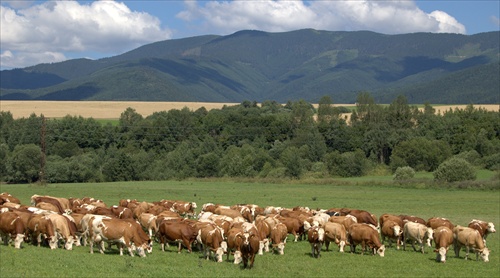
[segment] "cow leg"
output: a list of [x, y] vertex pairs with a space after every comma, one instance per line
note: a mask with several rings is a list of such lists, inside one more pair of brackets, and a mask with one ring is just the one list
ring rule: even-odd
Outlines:
[[255, 258], [255, 255], [252, 250], [252, 254], [250, 256], [250, 263], [249, 268], [250, 270], [253, 266]]
[[465, 247], [466, 251], [465, 260], [469, 260], [468, 259], [470, 248], [467, 244]]
[[294, 230], [292, 234], [294, 235], [294, 242], [298, 242], [298, 235]]

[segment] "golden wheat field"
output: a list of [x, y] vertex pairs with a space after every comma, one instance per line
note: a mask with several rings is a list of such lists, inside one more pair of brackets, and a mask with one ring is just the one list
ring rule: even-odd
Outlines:
[[[129, 107], [134, 109], [145, 118], [155, 112], [164, 111], [168, 111], [172, 109], [182, 109], [185, 107], [193, 111], [204, 106], [208, 110], [222, 108], [224, 105], [229, 106], [240, 104], [238, 103], [221, 103], [199, 102], [140, 102], [118, 101], [0, 101], [0, 111], [10, 112], [15, 119], [27, 117], [34, 113], [38, 116], [43, 114], [47, 118], [61, 118], [68, 115], [73, 116], [81, 116], [85, 118], [104, 119], [118, 119], [122, 113]], [[432, 106], [436, 109], [436, 113], [442, 113], [448, 110], [457, 108], [462, 109], [467, 105], [440, 105], [438, 106]], [[474, 105], [474, 107], [480, 107], [492, 111], [500, 111], [500, 104], [492, 105]], [[354, 104], [335, 104], [335, 106], [354, 106]]]

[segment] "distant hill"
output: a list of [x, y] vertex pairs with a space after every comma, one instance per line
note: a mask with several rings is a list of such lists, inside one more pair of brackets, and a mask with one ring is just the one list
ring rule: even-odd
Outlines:
[[0, 71], [1, 100], [85, 100], [230, 102], [274, 100], [280, 102], [302, 99], [316, 103], [322, 96], [329, 95], [335, 103], [354, 103], [359, 91], [369, 91], [377, 101], [387, 103], [400, 94], [406, 95], [410, 103], [422, 103], [426, 102], [440, 104], [499, 103], [500, 77], [500, 32], [491, 32], [472, 35], [422, 33], [387, 35], [366, 31], [348, 32], [335, 32], [306, 29], [289, 32], [277, 33], [245, 30], [226, 36], [211, 35], [164, 41], [148, 44], [123, 54], [98, 60], [76, 59], [58, 63], [37, 65], [20, 69]]

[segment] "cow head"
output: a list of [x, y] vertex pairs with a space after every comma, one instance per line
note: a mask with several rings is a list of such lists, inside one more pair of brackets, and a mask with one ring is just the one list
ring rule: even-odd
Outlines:
[[402, 232], [401, 227], [398, 225], [394, 225], [393, 227], [393, 231], [395, 236], [400, 236]]
[[58, 247], [58, 240], [57, 236], [53, 235], [55, 236], [51, 236], [47, 237], [47, 238], [49, 245], [50, 249], [57, 249]]
[[323, 242], [324, 240], [324, 238], [325, 232], [323, 228], [319, 228], [317, 231], [318, 235], [318, 241]]
[[[223, 262], [223, 256], [225, 252], [224, 249], [228, 250], [227, 249], [227, 243], [225, 247], [226, 248], [224, 248], [221, 243], [221, 247], [217, 248], [217, 250], [215, 252], [216, 261], [219, 262]], [[224, 241], [223, 243], [225, 243]]]
[[16, 249], [20, 249], [21, 248], [21, 244], [24, 240], [25, 235], [23, 234], [17, 234], [14, 240], [14, 246]]
[[74, 241], [75, 241], [73, 236], [69, 236], [67, 240], [66, 239], [65, 248], [67, 250], [72, 250], [73, 245]]
[[384, 257], [385, 255], [385, 245], [381, 245], [376, 251], [377, 253], [380, 257]]
[[487, 228], [488, 232], [493, 233], [497, 232], [496, 231], [493, 223], [491, 222], [489, 222], [487, 226]]
[[476, 260], [478, 260], [479, 255], [484, 262], [489, 262], [489, 255], [490, 251], [489, 249], [485, 247], [483, 250], [480, 250], [476, 251]]
[[238, 264], [242, 262], [242, 255], [241, 251], [235, 251], [234, 254], [234, 264]]
[[278, 243], [276, 249], [279, 255], [284, 255], [284, 253], [285, 243]]
[[346, 243], [343, 239], [342, 241], [339, 242], [339, 252], [343, 253], [344, 251], [344, 247]]
[[433, 251], [437, 253], [436, 260], [438, 262], [446, 263], [446, 256], [448, 249], [449, 248], [441, 247], [438, 249], [436, 249]]

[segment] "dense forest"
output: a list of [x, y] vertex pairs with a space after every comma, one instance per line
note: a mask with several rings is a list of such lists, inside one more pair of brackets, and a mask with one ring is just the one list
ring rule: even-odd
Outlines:
[[440, 165], [453, 158], [459, 158], [477, 168], [500, 169], [500, 111], [487, 111], [470, 105], [465, 109], [454, 109], [438, 115], [429, 103], [420, 109], [409, 104], [405, 96], [399, 96], [388, 105], [376, 104], [370, 93], [360, 93], [350, 119], [344, 116], [347, 108], [334, 106], [329, 96], [322, 97], [317, 108], [303, 100], [280, 104], [274, 101], [256, 102], [244, 101], [237, 105], [207, 111], [204, 107], [192, 112], [189, 108], [160, 111], [144, 118], [130, 107], [120, 115], [118, 123], [106, 123], [90, 118], [67, 116], [61, 119], [50, 119], [34, 114], [27, 118], [15, 119], [9, 111], [0, 112], [0, 182], [33, 183], [41, 180], [50, 183], [73, 182], [134, 181], [219, 177], [293, 178], [311, 177], [318, 178], [364, 176], [380, 169], [394, 172], [398, 169], [411, 167], [415, 171], [436, 171]]

